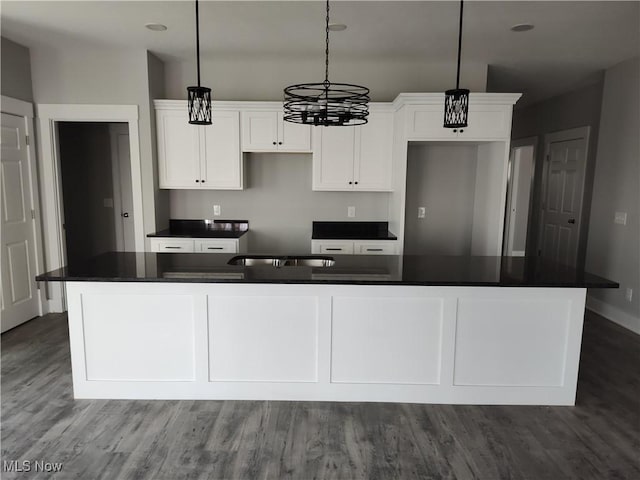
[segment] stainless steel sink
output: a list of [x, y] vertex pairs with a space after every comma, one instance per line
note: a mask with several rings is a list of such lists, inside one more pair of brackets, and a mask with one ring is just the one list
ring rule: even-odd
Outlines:
[[249, 255], [240, 255], [232, 258], [227, 262], [229, 265], [244, 266], [270, 266], [278, 268], [281, 267], [293, 267], [297, 266], [312, 267], [332, 267], [335, 263], [334, 258], [329, 256], [287, 256], [277, 257], [258, 255], [253, 256]]

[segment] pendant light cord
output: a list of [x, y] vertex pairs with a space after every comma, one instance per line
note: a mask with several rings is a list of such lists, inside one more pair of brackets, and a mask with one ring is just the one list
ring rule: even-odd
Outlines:
[[459, 89], [460, 75], [461, 54], [462, 38], [463, 14], [463, 5], [464, 1], [461, 0], [460, 5], [459, 29], [458, 44], [457, 68], [456, 89]]
[[196, 18], [196, 41], [197, 63], [197, 73], [198, 87], [202, 86], [201, 85], [200, 66], [200, 51], [199, 28], [199, 15], [198, 0], [196, 0], [195, 4]]
[[326, 38], [325, 61], [325, 84], [329, 85], [329, 8], [329, 0], [327, 0], [326, 5]]

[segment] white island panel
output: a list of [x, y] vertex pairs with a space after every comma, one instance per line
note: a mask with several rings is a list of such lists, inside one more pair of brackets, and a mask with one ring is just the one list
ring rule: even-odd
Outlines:
[[440, 384], [440, 372], [442, 344], [443, 299], [429, 298], [383, 297], [379, 298], [357, 297], [333, 297], [331, 381], [338, 383], [385, 383], [408, 384]]
[[120, 294], [114, 295], [84, 294], [82, 298], [82, 324], [84, 335], [84, 351], [86, 366], [86, 380], [127, 381], [195, 381], [194, 309], [192, 296], [184, 295], [134, 295]]
[[232, 296], [228, 297], [208, 296], [208, 305], [210, 381], [289, 382], [317, 382], [318, 305], [316, 297], [298, 296]]
[[567, 349], [570, 306], [570, 301], [565, 300], [484, 298], [459, 300], [456, 336], [455, 370], [454, 385], [551, 387], [562, 386], [564, 377], [564, 361]]

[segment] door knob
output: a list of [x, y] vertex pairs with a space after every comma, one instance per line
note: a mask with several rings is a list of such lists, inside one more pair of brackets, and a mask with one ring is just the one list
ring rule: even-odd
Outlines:
[[128, 212], [124, 212], [123, 214], [122, 212], [122, 217], [126, 218], [130, 217], [129, 216]]
[[570, 224], [575, 224], [576, 220], [575, 222], [575, 219], [571, 218], [573, 219], [569, 219], [568, 222]]

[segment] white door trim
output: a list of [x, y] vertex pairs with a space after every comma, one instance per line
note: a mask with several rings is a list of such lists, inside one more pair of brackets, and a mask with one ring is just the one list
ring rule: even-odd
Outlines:
[[581, 200], [580, 213], [577, 217], [578, 224], [576, 230], [578, 233], [578, 239], [576, 249], [578, 253], [585, 238], [582, 231], [584, 208], [584, 200], [587, 162], [589, 158], [590, 130], [591, 126], [584, 126], [550, 133], [544, 135], [544, 160], [543, 164], [540, 197], [541, 201], [537, 207], [539, 210], [538, 231], [538, 235], [536, 247], [536, 255], [541, 251], [544, 225], [547, 189], [548, 160], [551, 143], [559, 141], [567, 141], [584, 138], [585, 142], [585, 159], [583, 176], [580, 188], [582, 196]]
[[[133, 198], [135, 245], [136, 251], [143, 252], [145, 243], [144, 230], [140, 149], [139, 144], [138, 105], [90, 105], [68, 104], [37, 104], [36, 109], [39, 122], [38, 138], [40, 150], [40, 167], [43, 203], [46, 209], [44, 219], [45, 227], [45, 243], [47, 254], [47, 270], [60, 268], [66, 263], [64, 247], [62, 191], [60, 176], [59, 147], [56, 140], [55, 123], [60, 121], [81, 122], [117, 122], [128, 123], [129, 129], [131, 167]], [[56, 285], [51, 290], [51, 311], [65, 311], [65, 305], [62, 285]]]
[[[505, 221], [503, 232], [503, 256], [511, 249], [507, 239], [509, 235], [510, 223], [510, 217], [509, 210], [511, 203], [511, 195], [513, 171], [513, 154], [515, 149], [530, 146], [533, 148], [533, 162], [531, 178], [529, 201], [529, 208], [527, 216], [528, 222], [534, 210], [534, 189], [537, 161], [538, 143], [539, 141], [538, 136], [532, 136], [511, 141], [510, 146], [508, 164], [508, 172], [507, 187], [505, 207], [505, 213], [504, 217]], [[525, 240], [525, 251], [521, 252], [522, 256], [526, 255], [528, 249]], [[527, 227], [527, 232], [530, 230]]]
[[[45, 269], [44, 258], [42, 223], [40, 203], [40, 191], [38, 187], [38, 170], [36, 166], [35, 139], [33, 124], [34, 110], [33, 104], [25, 101], [2, 95], [0, 98], [0, 112], [23, 117], [25, 121], [26, 133], [30, 140], [28, 144], [29, 172], [31, 191], [30, 202], [31, 200], [31, 209], [35, 212], [34, 217], [34, 244], [35, 252], [36, 274], [44, 273]], [[47, 299], [43, 289], [39, 288], [38, 292], [40, 307], [40, 316], [49, 312]]]

